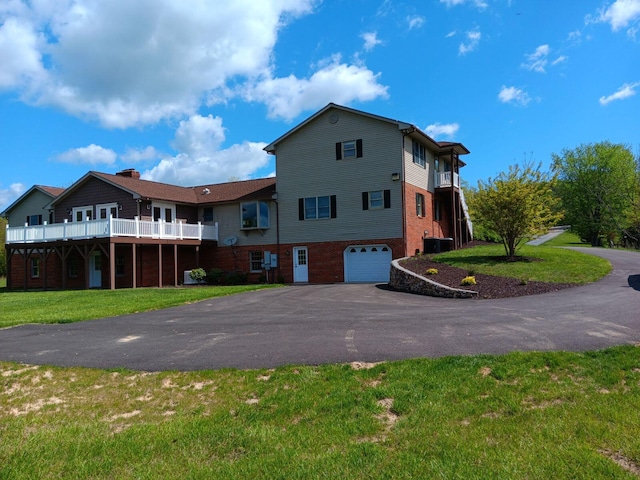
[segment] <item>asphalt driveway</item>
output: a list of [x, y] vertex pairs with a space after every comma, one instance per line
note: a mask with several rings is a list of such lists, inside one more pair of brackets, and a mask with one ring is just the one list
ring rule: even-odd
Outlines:
[[426, 297], [391, 291], [382, 286], [346, 284], [291, 286], [214, 299], [164, 310], [62, 325], [26, 325], [0, 330], [0, 361], [106, 368], [123, 367], [142, 370], [183, 370], [235, 368], [268, 368], [286, 364], [313, 364], [364, 361], [369, 362], [420, 357], [536, 350], [565, 350], [580, 351], [640, 342], [640, 253], [601, 249], [583, 249], [611, 260], [614, 273], [593, 284], [543, 295], [494, 300], [457, 300]]

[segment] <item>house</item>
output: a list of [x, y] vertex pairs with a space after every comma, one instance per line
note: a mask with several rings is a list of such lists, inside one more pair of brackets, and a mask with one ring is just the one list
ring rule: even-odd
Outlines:
[[265, 147], [276, 159], [276, 178], [186, 187], [141, 180], [139, 172], [129, 169], [113, 174], [89, 172], [65, 190], [34, 187], [1, 214], [9, 219], [7, 231], [8, 288], [113, 288], [176, 285], [189, 281], [187, 272], [196, 267], [245, 272], [251, 281], [267, 279], [298, 283], [353, 282], [387, 282], [391, 259], [413, 255], [438, 241], [456, 249], [472, 238], [458, 172], [465, 164], [459, 157], [470, 153], [461, 143], [437, 142], [413, 125], [331, 103]]
[[293, 282], [345, 282], [388, 281], [390, 259], [413, 255], [423, 250], [425, 239], [450, 238], [454, 249], [471, 239], [471, 224], [466, 221], [464, 199], [459, 180], [459, 169], [465, 165], [459, 157], [470, 152], [460, 143], [438, 143], [413, 125], [334, 104], [330, 104], [264, 148], [276, 157], [276, 184], [279, 215], [279, 250], [292, 258], [290, 270]]

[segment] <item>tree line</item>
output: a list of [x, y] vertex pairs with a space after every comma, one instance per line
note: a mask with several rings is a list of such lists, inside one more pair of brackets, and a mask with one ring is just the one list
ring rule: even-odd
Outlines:
[[507, 256], [514, 257], [518, 247], [534, 236], [544, 233], [552, 226], [565, 223], [584, 241], [594, 246], [619, 246], [640, 248], [640, 158], [636, 157], [628, 145], [605, 142], [586, 144], [552, 155], [552, 163], [549, 171], [542, 171], [540, 166], [527, 161], [522, 165], [514, 165], [494, 178], [478, 182], [477, 188], [469, 187], [467, 195], [471, 219], [474, 223], [474, 238], [482, 240], [499, 241], [503, 243]]

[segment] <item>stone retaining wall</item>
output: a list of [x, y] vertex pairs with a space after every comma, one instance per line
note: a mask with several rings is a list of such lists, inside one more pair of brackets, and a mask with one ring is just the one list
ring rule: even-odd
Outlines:
[[400, 266], [399, 262], [405, 259], [397, 259], [392, 261], [390, 273], [390, 278], [389, 285], [393, 288], [397, 290], [424, 295], [437, 297], [456, 298], [477, 298], [478, 293], [473, 291], [454, 288], [442, 285], [435, 282], [408, 270]]

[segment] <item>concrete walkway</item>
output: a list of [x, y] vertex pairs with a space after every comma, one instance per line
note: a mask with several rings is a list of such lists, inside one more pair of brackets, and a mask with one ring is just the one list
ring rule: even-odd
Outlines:
[[567, 226], [557, 226], [559, 227], [554, 227], [549, 230], [549, 232], [534, 239], [528, 242], [527, 241], [527, 245], [535, 246], [539, 246], [561, 234], [566, 231], [571, 227]]

